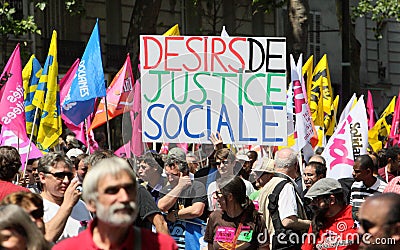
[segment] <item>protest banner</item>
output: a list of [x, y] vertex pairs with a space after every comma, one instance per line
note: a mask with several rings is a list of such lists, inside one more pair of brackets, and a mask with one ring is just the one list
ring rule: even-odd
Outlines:
[[212, 131], [220, 131], [225, 143], [244, 144], [277, 145], [287, 145], [286, 86], [286, 38], [268, 37], [225, 37], [181, 36], [171, 37], [142, 35], [140, 39], [141, 89], [143, 141], [148, 142], [180, 142], [209, 143], [208, 139]]

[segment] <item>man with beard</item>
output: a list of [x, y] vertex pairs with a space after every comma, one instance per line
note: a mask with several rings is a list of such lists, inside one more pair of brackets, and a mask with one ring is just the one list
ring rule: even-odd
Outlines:
[[83, 197], [87, 204], [88, 209], [96, 215], [95, 219], [89, 224], [87, 229], [81, 233], [76, 237], [67, 239], [56, 245], [53, 249], [86, 249], [144, 249], [148, 250], [157, 249], [177, 249], [176, 244], [170, 236], [162, 234], [154, 233], [146, 229], [140, 229], [132, 225], [137, 216], [138, 210], [136, 203], [137, 188], [136, 178], [132, 169], [125, 160], [117, 157], [104, 159], [97, 163], [88, 173], [83, 183]]
[[389, 250], [400, 249], [400, 195], [393, 193], [386, 193], [368, 197], [359, 210], [359, 218], [360, 226], [357, 232], [361, 235], [360, 249]]
[[314, 211], [314, 217], [310, 226], [307, 236], [301, 250], [324, 249], [358, 249], [358, 236], [356, 227], [352, 215], [352, 209], [350, 205], [346, 205], [343, 194], [343, 190], [341, 185], [337, 180], [329, 178], [325, 178], [316, 182], [309, 190], [305, 196], [305, 198], [311, 200], [311, 205]]

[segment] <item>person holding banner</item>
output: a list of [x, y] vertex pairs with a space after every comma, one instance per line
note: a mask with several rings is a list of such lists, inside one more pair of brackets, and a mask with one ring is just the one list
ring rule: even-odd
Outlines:
[[241, 177], [235, 176], [230, 179], [221, 179], [217, 181], [218, 186], [217, 190], [213, 194], [221, 206], [221, 210], [217, 210], [211, 213], [208, 221], [204, 239], [208, 244], [208, 249], [269, 249], [268, 236], [264, 219], [261, 214], [257, 212], [253, 203], [246, 197], [246, 187]]

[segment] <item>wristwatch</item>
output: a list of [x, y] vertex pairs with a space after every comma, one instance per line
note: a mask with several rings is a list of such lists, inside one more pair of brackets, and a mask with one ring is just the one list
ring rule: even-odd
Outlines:
[[174, 210], [174, 214], [175, 220], [178, 220], [179, 219], [178, 210]]

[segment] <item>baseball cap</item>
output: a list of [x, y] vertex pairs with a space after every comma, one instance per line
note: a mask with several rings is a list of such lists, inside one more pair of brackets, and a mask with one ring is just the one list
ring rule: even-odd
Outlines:
[[259, 164], [258, 161], [256, 165], [253, 169], [254, 172], [262, 172], [271, 173], [271, 174], [275, 173], [274, 168], [275, 161], [272, 159], [266, 158], [262, 158], [262, 162], [261, 160]]
[[66, 154], [68, 158], [75, 157], [80, 156], [78, 155], [85, 153], [80, 149], [77, 148], [73, 148], [69, 150]]
[[177, 147], [170, 149], [168, 153], [168, 159], [173, 159], [178, 160], [184, 162], [186, 162], [186, 154], [183, 149], [179, 148], [180, 147]]
[[305, 198], [312, 199], [317, 197], [320, 196], [326, 195], [339, 193], [343, 192], [342, 186], [341, 186], [340, 182], [334, 179], [330, 178], [323, 178], [314, 183], [308, 191], [305, 196]]

